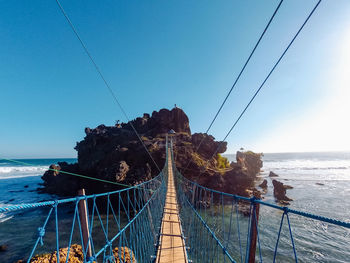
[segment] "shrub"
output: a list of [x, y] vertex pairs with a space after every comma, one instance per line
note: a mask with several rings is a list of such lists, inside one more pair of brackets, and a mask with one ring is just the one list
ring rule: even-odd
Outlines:
[[222, 169], [228, 168], [230, 167], [230, 163], [227, 158], [222, 156], [223, 155], [217, 154], [216, 161], [217, 159], [217, 168]]

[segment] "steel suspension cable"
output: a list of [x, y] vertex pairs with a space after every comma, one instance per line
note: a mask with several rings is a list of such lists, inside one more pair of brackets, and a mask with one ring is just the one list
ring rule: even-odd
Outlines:
[[216, 155], [222, 144], [226, 139], [235, 127], [251, 104], [264, 86], [266, 82], [274, 71], [284, 56], [287, 52], [306, 24], [314, 13], [317, 8], [321, 2], [323, 0], [319, 0], [314, 7], [304, 22], [295, 35], [282, 54], [274, 65], [270, 71], [267, 76], [256, 91], [253, 96], [248, 103], [239, 116], [223, 139], [219, 144], [217, 148], [211, 157], [208, 161], [210, 160]]
[[104, 83], [104, 84], [108, 90], [121, 111], [122, 113], [129, 123], [136, 135], [146, 151], [152, 161], [155, 165], [159, 173], [161, 170], [155, 161], [144, 143], [136, 129], [130, 120], [126, 112], [117, 98], [117, 97], [104, 76], [101, 70], [95, 61], [84, 42], [80, 36], [76, 28], [73, 24], [68, 15], [65, 11], [59, 0], [55, 0], [60, 10], [66, 19], [69, 25], [76, 36], [85, 52], [101, 78]]
[[[274, 11], [273, 15], [272, 15], [264, 29], [255, 45], [250, 54], [239, 73], [230, 89], [219, 108], [210, 124], [205, 133], [207, 135], [209, 131], [216, 120], [223, 107], [231, 93], [235, 87], [237, 83], [245, 69], [252, 57], [260, 43], [270, 25], [278, 11], [281, 5], [284, 0], [281, 0]], [[202, 144], [205, 138], [206, 137], [203, 137], [196, 149], [195, 152], [199, 152], [198, 151]], [[185, 168], [183, 172], [185, 172], [192, 161], [191, 158], [185, 167]]]

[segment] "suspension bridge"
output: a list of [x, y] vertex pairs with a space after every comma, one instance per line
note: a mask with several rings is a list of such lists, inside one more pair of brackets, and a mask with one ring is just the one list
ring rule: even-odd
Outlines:
[[[298, 251], [303, 250], [296, 241], [292, 223], [302, 220], [308, 220], [334, 226], [345, 231], [345, 236], [350, 234], [350, 223], [280, 206], [257, 199], [220, 192], [201, 185], [184, 177], [175, 165], [172, 140], [167, 137], [164, 150], [166, 154], [163, 170], [158, 167], [103, 74], [60, 2], [56, 0], [58, 6], [98, 74], [160, 173], [151, 180], [116, 191], [87, 195], [82, 190], [77, 197], [34, 203], [29, 203], [0, 207], [0, 214], [19, 216], [27, 211], [42, 210], [44, 214], [40, 219], [31, 250], [22, 252], [26, 262], [88, 262], [154, 262], [158, 263], [169, 262], [242, 262], [298, 262]], [[225, 141], [252, 103], [317, 8], [322, 0], [318, 0], [316, 4], [241, 113], [222, 141]], [[263, 231], [265, 226], [260, 223], [259, 212], [263, 207], [270, 210], [278, 216], [275, 235], [266, 245]], [[280, 0], [273, 14], [205, 133], [208, 133], [270, 25], [284, 0]], [[69, 232], [61, 230], [68, 224]], [[65, 219], [71, 215], [70, 224]], [[221, 145], [217, 149], [211, 157], [214, 157]], [[188, 169], [190, 159], [184, 170]], [[71, 209], [67, 215], [67, 206]], [[196, 150], [202, 145], [203, 139]], [[45, 261], [39, 261], [45, 256]]]
[[[26, 262], [154, 262], [158, 263], [165, 262], [257, 262], [263, 262], [261, 228], [259, 224], [259, 207], [264, 206], [280, 212], [279, 224], [272, 246], [270, 260], [274, 262], [280, 257], [285, 258], [284, 262], [298, 262], [298, 249], [293, 236], [293, 223], [289, 216], [294, 215], [299, 217], [333, 225], [350, 230], [350, 223], [337, 220], [279, 206], [254, 198], [249, 198], [216, 191], [200, 185], [182, 176], [175, 166], [171, 141], [167, 139], [165, 147], [166, 155], [166, 162], [160, 174], [149, 181], [121, 190], [92, 195], [81, 195], [71, 198], [35, 203], [13, 205], [0, 208], [0, 213], [13, 214], [35, 209], [46, 209], [47, 213], [38, 227], [32, 250], [26, 255]], [[73, 207], [72, 219], [68, 238], [62, 238], [60, 218], [62, 214], [58, 212], [67, 205]], [[48, 251], [50, 261], [39, 261], [46, 241], [51, 242], [55, 241], [55, 251]], [[278, 253], [282, 237], [285, 244], [291, 250]], [[249, 215], [242, 215], [240, 207], [248, 207]]]

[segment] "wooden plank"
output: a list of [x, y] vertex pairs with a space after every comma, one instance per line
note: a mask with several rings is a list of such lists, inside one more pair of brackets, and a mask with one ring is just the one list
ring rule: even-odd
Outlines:
[[184, 240], [182, 236], [181, 225], [179, 217], [177, 204], [176, 191], [174, 183], [173, 172], [171, 162], [171, 156], [170, 149], [168, 149], [168, 187], [165, 206], [164, 207], [162, 223], [160, 239], [160, 243], [158, 249], [156, 263], [188, 263], [187, 258]]

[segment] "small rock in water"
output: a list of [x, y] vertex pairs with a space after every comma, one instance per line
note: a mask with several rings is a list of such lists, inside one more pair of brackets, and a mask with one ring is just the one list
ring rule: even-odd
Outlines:
[[264, 181], [258, 186], [265, 189], [266, 187], [267, 189], [267, 181], [265, 178]]
[[11, 199], [4, 203], [7, 204], [13, 202], [15, 199], [13, 198]]
[[290, 202], [283, 200], [279, 200], [279, 202], [278, 200], [279, 204], [284, 205], [290, 205]]
[[277, 177], [279, 176], [275, 173], [271, 171], [270, 170], [269, 177]]
[[324, 186], [324, 184], [322, 183], [316, 183], [316, 185]]
[[1, 246], [0, 244], [0, 252], [4, 252], [8, 250], [8, 246], [6, 244], [2, 244]]
[[25, 185], [24, 188], [28, 188], [29, 186], [30, 185]]
[[287, 186], [280, 182], [276, 180], [274, 180], [272, 181], [274, 188], [274, 194], [276, 201], [281, 203], [282, 204], [289, 204], [288, 201], [292, 201], [292, 199], [288, 198], [286, 195], [286, 189], [291, 189], [287, 187], [291, 187], [292, 186]]

